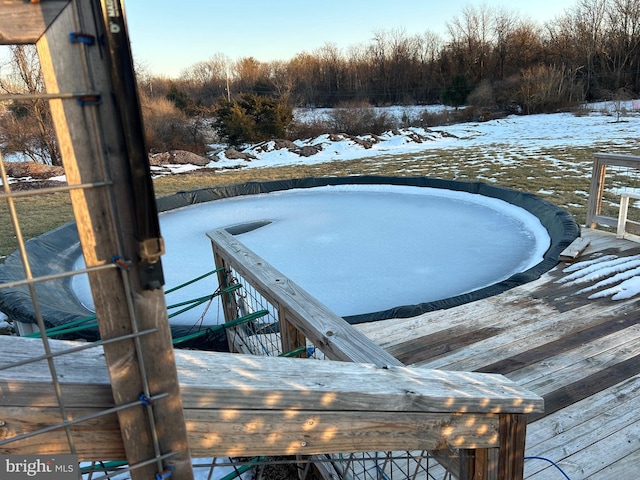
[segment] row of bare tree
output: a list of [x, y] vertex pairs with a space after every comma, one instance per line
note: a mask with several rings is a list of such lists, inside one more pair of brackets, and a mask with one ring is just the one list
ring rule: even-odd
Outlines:
[[[210, 106], [220, 97], [232, 97], [241, 92], [287, 96], [298, 106], [330, 106], [353, 101], [379, 105], [405, 103], [434, 103], [459, 98], [454, 90], [464, 84], [469, 91], [482, 87], [482, 100], [502, 105], [517, 104], [526, 111], [544, 110], [547, 96], [561, 97], [565, 102], [605, 98], [623, 90], [631, 94], [640, 94], [640, 0], [577, 0], [576, 4], [562, 16], [544, 25], [536, 24], [507, 9], [469, 6], [447, 24], [448, 36], [444, 38], [430, 31], [420, 35], [409, 35], [404, 30], [376, 31], [369, 43], [350, 46], [344, 51], [330, 42], [311, 53], [301, 52], [289, 61], [261, 62], [251, 57], [233, 61], [222, 53], [187, 68], [180, 78], [171, 80], [197, 104]], [[170, 80], [146, 77], [142, 80], [148, 91], [162, 96], [168, 91]]]

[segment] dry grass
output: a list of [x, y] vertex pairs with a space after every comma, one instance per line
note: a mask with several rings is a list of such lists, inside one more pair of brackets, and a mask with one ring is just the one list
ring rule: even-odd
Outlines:
[[[74, 219], [68, 193], [63, 192], [19, 198], [14, 199], [14, 204], [22, 237], [26, 240], [42, 234]], [[10, 209], [7, 202], [3, 201], [0, 205], [0, 243], [0, 262], [6, 256], [18, 248], [14, 227], [10, 219]]]

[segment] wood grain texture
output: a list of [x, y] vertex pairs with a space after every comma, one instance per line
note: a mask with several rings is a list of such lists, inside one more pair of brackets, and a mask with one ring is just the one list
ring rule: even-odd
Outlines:
[[[609, 298], [588, 299], [589, 293], [579, 293], [588, 283], [569, 285], [556, 282], [571, 273], [562, 271], [568, 266], [560, 264], [536, 281], [515, 288], [496, 296], [440, 312], [432, 312], [416, 318], [381, 323], [355, 326], [404, 360], [417, 359], [415, 364], [423, 367], [460, 371], [477, 371], [499, 373], [545, 398], [545, 412], [528, 414], [526, 455], [538, 455], [558, 461], [571, 478], [636, 478], [636, 469], [628, 459], [639, 458], [637, 438], [640, 434], [638, 417], [640, 390], [640, 299], [636, 297], [615, 301]], [[616, 238], [614, 233], [585, 229], [582, 234], [588, 244], [577, 261], [594, 259], [611, 254], [622, 257], [636, 255], [640, 250], [636, 243]], [[559, 472], [547, 463], [532, 460], [525, 465], [524, 478], [555, 479]], [[485, 334], [492, 329], [493, 335]]]
[[[176, 361], [179, 372], [190, 451], [195, 455], [279, 455], [392, 450], [466, 448], [497, 448], [499, 443], [499, 415], [503, 412], [528, 412], [542, 410], [542, 401], [501, 376], [477, 373], [444, 372], [404, 367], [379, 368], [361, 364], [195, 351], [176, 351]], [[59, 411], [44, 362], [35, 362], [0, 370], [0, 418], [4, 423], [3, 440], [61, 422]], [[57, 369], [65, 403], [72, 419], [100, 412], [115, 405], [101, 347], [97, 347], [56, 357]], [[120, 459], [124, 451], [118, 432], [117, 416], [111, 414], [80, 423], [72, 428], [82, 459], [105, 458], [106, 453]], [[64, 431], [59, 429], [17, 442], [10, 442], [0, 446], [1, 453], [33, 452], [46, 448], [48, 452], [66, 453], [68, 447]], [[0, 336], [1, 367], [30, 358], [37, 351], [41, 340]], [[53, 353], [64, 352], [78, 343], [51, 340]], [[171, 427], [171, 423], [158, 425], [161, 432]], [[168, 400], [158, 399], [157, 406]]]
[[25, 2], [22, 0], [2, 0], [0, 3], [0, 45], [25, 44], [34, 44], [40, 39], [47, 29], [58, 16], [61, 12], [70, 2], [70, 0], [48, 0], [37, 3], [33, 2]]
[[[173, 399], [153, 409], [153, 422], [147, 408], [141, 405], [118, 413], [129, 463], [135, 464], [157, 456], [156, 450], [180, 452], [170, 460], [177, 472], [191, 473], [192, 464], [189, 456], [178, 382], [174, 364], [172, 343], [164, 295], [161, 289], [145, 291], [141, 286], [138, 267], [139, 261], [136, 221], [132, 208], [134, 195], [123, 127], [114, 96], [114, 85], [107, 51], [101, 44], [91, 45], [69, 42], [69, 33], [80, 30], [97, 38], [105, 36], [101, 21], [102, 8], [100, 0], [72, 0], [36, 43], [47, 91], [51, 93], [59, 92], [94, 91], [101, 93], [101, 102], [97, 105], [81, 105], [74, 99], [50, 100], [51, 111], [68, 184], [75, 185], [102, 183], [109, 187], [72, 189], [70, 195], [85, 262], [88, 268], [111, 264], [114, 256], [132, 260], [132, 269], [126, 273], [114, 268], [90, 272], [89, 277], [101, 338], [111, 339], [138, 331], [156, 331], [140, 338], [139, 342], [129, 339], [109, 344], [104, 349], [114, 399], [119, 405], [135, 402], [144, 391], [152, 395], [166, 393]], [[171, 420], [175, 426], [158, 440], [158, 449], [154, 447], [153, 423], [163, 423]], [[132, 472], [134, 480], [152, 477], [158, 469], [152, 464]]]

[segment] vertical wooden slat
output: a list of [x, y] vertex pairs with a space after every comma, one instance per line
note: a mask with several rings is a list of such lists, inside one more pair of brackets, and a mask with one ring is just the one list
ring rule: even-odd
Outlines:
[[[139, 260], [131, 207], [134, 186], [131, 184], [121, 123], [112, 97], [111, 78], [105, 52], [99, 41], [93, 46], [69, 43], [69, 33], [80, 31], [101, 38], [102, 32], [94, 20], [100, 16], [100, 6], [96, 0], [74, 0], [62, 13], [37, 44], [48, 92], [97, 91], [101, 93], [102, 104], [82, 106], [74, 99], [51, 101], [52, 115], [61, 150], [68, 184], [113, 181], [113, 187], [71, 190], [71, 198], [86, 264], [89, 268], [110, 263], [115, 255], [131, 260], [134, 268], [124, 275], [115, 268], [89, 274], [89, 278], [102, 339], [109, 339], [133, 332], [132, 318], [136, 319], [138, 330], [158, 329], [156, 333], [140, 337], [140, 357], [133, 339], [105, 345], [104, 351], [116, 403], [121, 404], [137, 401], [144, 389], [145, 377], [151, 394], [169, 394], [166, 398], [158, 400], [153, 408], [153, 423], [147, 414], [146, 407], [140, 406], [121, 411], [118, 416], [128, 463], [133, 464], [154, 458], [155, 452], [152, 431], [152, 422], [157, 428], [160, 453], [179, 452], [166, 462], [174, 467], [177, 478], [185, 479], [192, 478], [192, 468], [164, 296], [162, 290], [145, 290], [141, 288], [136, 265]], [[159, 466], [155, 463], [132, 472], [133, 480], [153, 478]]]
[[[222, 306], [225, 323], [230, 322], [238, 317], [238, 309], [234, 293], [232, 292], [221, 294], [220, 299]], [[214, 260], [215, 266], [218, 271], [217, 273], [219, 288], [224, 289], [230, 286], [229, 277], [229, 267], [221, 255], [220, 255], [214, 250]], [[233, 353], [238, 353], [238, 351], [231, 336], [227, 335], [229, 351]]]
[[[285, 307], [279, 304], [278, 310], [281, 338], [281, 347], [283, 353], [291, 352], [302, 347], [306, 347], [306, 339], [301, 331], [296, 328], [294, 324], [287, 319], [287, 311]], [[302, 352], [294, 357], [306, 358], [306, 352]]]
[[606, 163], [602, 162], [598, 156], [594, 156], [594, 161], [590, 186], [589, 197], [585, 225], [591, 228], [596, 228], [596, 222], [594, 222], [594, 217], [600, 214], [602, 206], [602, 198], [604, 190], [606, 171]]

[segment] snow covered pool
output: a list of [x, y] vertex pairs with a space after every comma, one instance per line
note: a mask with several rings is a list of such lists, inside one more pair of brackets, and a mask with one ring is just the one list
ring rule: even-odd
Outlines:
[[[212, 248], [206, 232], [221, 228], [237, 233], [236, 238], [335, 312], [353, 323], [411, 316], [489, 296], [534, 279], [557, 264], [559, 254], [580, 232], [571, 215], [534, 195], [477, 182], [448, 181], [423, 177], [362, 177], [320, 178], [259, 182], [185, 192], [159, 200], [161, 230], [167, 250], [162, 258], [167, 290], [214, 269]], [[84, 317], [93, 309], [86, 275], [74, 275], [71, 281], [41, 293], [40, 301], [52, 325]], [[69, 225], [29, 242], [30, 255], [47, 260], [37, 265], [75, 265], [76, 270], [84, 266], [74, 225]], [[193, 324], [212, 325], [223, 321], [221, 308], [215, 303], [206, 310], [203, 306], [170, 319], [174, 335], [189, 330]], [[215, 275], [166, 296], [169, 305], [211, 294], [218, 285]], [[30, 321], [29, 306], [20, 307], [23, 292], [3, 291], [0, 302], [11, 303], [12, 316]], [[10, 278], [9, 268], [19, 276], [23, 271], [18, 258], [10, 258], [1, 267], [0, 276]], [[59, 262], [50, 257], [57, 251]]]

